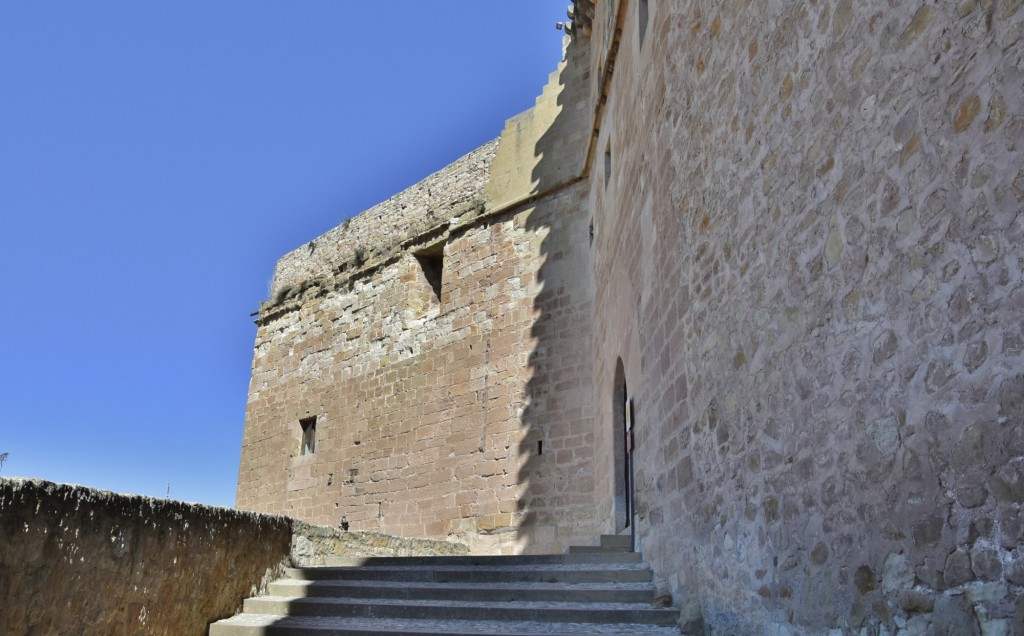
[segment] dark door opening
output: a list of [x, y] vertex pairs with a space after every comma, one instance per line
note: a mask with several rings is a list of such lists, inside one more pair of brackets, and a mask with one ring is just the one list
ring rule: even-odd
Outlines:
[[624, 453], [623, 460], [625, 492], [625, 512], [626, 514], [625, 527], [632, 527], [632, 512], [633, 508], [632, 503], [632, 455], [631, 406], [630, 401], [627, 397], [622, 406], [623, 410], [624, 429], [623, 434], [624, 435], [623, 444]]
[[614, 490], [613, 509], [616, 533], [623, 533], [629, 529], [634, 549], [636, 544], [635, 529], [635, 474], [634, 446], [635, 414], [632, 400], [627, 390], [623, 361], [617, 359], [612, 396], [612, 409]]

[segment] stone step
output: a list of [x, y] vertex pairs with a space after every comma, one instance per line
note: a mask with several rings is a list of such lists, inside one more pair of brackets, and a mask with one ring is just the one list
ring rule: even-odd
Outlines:
[[629, 534], [624, 534], [620, 535], [601, 535], [600, 540], [601, 547], [605, 547], [610, 549], [615, 548], [623, 550], [630, 550], [632, 543], [632, 536]]
[[593, 583], [608, 582], [648, 582], [652, 580], [652, 574], [649, 568], [640, 564], [592, 564], [557, 565], [475, 566], [383, 566], [287, 568], [286, 577], [305, 580], [337, 580], [400, 581], [450, 583], [525, 582]]
[[466, 557], [415, 557], [347, 559], [348, 566], [288, 568], [284, 579], [271, 583], [268, 595], [246, 600], [242, 614], [210, 625], [210, 636], [299, 635], [330, 636], [374, 635], [437, 636], [445, 635], [630, 634], [637, 636], [677, 633], [678, 610], [653, 608], [654, 592], [651, 571], [638, 554], [618, 552], [568, 555]]
[[576, 557], [599, 555], [640, 555], [631, 551], [631, 537], [628, 533], [624, 535], [602, 535], [600, 538], [600, 544], [595, 546], [590, 545], [586, 546], [569, 546], [569, 554]]
[[336, 618], [241, 614], [211, 625], [209, 636], [381, 636], [385, 635], [420, 636], [568, 636], [591, 635], [636, 636], [678, 636], [679, 630], [675, 627], [634, 624], [622, 624], [602, 625], [590, 623], [562, 623], [482, 621]]
[[244, 613], [286, 616], [316, 616], [374, 618], [469, 620], [589, 623], [618, 623], [664, 625], [674, 625], [678, 618], [678, 611], [651, 608], [650, 604], [620, 603], [513, 602], [493, 603], [484, 602], [389, 599], [361, 599], [326, 597], [294, 597], [262, 596], [248, 599], [244, 603]]
[[597, 545], [599, 546], [570, 546], [568, 554], [575, 557], [612, 555], [617, 556], [628, 556], [636, 554], [620, 548], [614, 547], [611, 548]]
[[312, 597], [384, 598], [418, 600], [453, 600], [499, 602], [522, 601], [585, 602], [605, 603], [612, 602], [650, 604], [654, 597], [653, 587], [648, 583], [579, 583], [570, 585], [553, 583], [482, 583], [462, 584], [400, 581], [330, 580], [315, 581], [294, 579], [283, 579], [270, 584], [268, 593], [275, 596]]
[[634, 564], [640, 563], [642, 559], [639, 553], [605, 549], [604, 552], [534, 555], [423, 556], [391, 557], [333, 557], [326, 559], [325, 565], [336, 567], [353, 567], [382, 565], [395, 566], [477, 565], [481, 566], [534, 565], [568, 565], [602, 563], [606, 564], [611, 563]]

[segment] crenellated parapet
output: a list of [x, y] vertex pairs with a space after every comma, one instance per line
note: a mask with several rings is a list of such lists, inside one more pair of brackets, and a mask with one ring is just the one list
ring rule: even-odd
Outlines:
[[595, 0], [573, 0], [573, 2], [567, 9], [568, 22], [558, 23], [556, 27], [563, 30], [573, 37], [581, 36], [588, 39], [591, 36], [593, 28], [593, 21], [596, 9], [595, 4]]

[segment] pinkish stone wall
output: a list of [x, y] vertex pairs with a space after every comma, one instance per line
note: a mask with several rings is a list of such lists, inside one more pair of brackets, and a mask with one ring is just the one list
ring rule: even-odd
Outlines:
[[[562, 64], [530, 111], [510, 120], [501, 138], [282, 259], [273, 286], [278, 293], [260, 309], [239, 477], [238, 507], [335, 526], [345, 519], [351, 528], [410, 537], [450, 538], [465, 542], [476, 552], [552, 552], [595, 537], [589, 330], [590, 321], [589, 244], [584, 185], [579, 184], [583, 150], [561, 140], [586, 138], [586, 80], [584, 66]], [[335, 258], [362, 244], [387, 247], [366, 252], [364, 261], [339, 268]], [[316, 417], [316, 451], [303, 455], [301, 421]], [[440, 286], [431, 286], [429, 267], [440, 268]], [[366, 234], [380, 224], [381, 236]]]

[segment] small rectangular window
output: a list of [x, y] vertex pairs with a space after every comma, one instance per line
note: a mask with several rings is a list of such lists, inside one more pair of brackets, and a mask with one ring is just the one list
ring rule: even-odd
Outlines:
[[604, 184], [606, 189], [610, 181], [612, 170], [612, 157], [610, 139], [606, 146], [606, 149], [604, 155]]
[[302, 433], [301, 455], [309, 455], [314, 454], [316, 443], [316, 422], [317, 418], [315, 417], [305, 418], [299, 421]]
[[431, 289], [434, 297], [437, 302], [441, 301], [443, 279], [444, 259], [444, 243], [439, 243], [414, 254]]
[[639, 0], [638, 4], [639, 16], [638, 14], [639, 40], [640, 48], [642, 49], [645, 40], [648, 23], [648, 12], [649, 14], [648, 0]]

